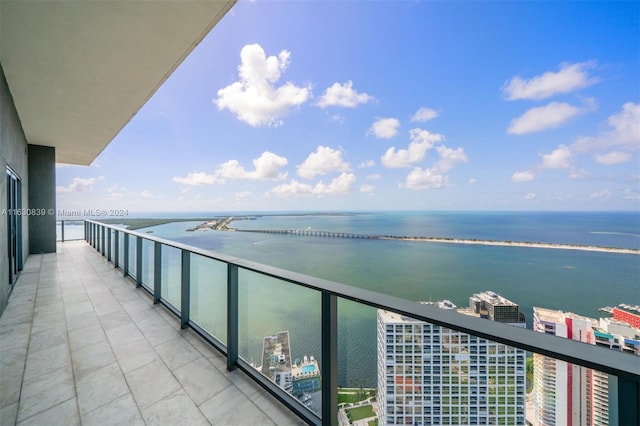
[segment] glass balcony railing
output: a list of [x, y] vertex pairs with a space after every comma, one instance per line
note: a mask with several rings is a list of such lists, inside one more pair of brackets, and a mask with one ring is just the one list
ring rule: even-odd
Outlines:
[[56, 220], [56, 240], [60, 242], [76, 240], [81, 240], [85, 239], [85, 226], [83, 220]]
[[[426, 422], [484, 424], [524, 424], [525, 377], [524, 364], [526, 351], [602, 372], [599, 377], [608, 377], [608, 408], [610, 424], [639, 424], [640, 363], [636, 356], [487, 320], [482, 320], [455, 312], [296, 273], [97, 222], [86, 220], [83, 227], [85, 240], [143, 289], [152, 295], [155, 303], [163, 304], [179, 318], [183, 328], [191, 327], [226, 357], [228, 370], [241, 369], [308, 424], [335, 424], [376, 417], [387, 422], [409, 424]], [[384, 312], [408, 319], [406, 323], [391, 326], [383, 318]], [[372, 347], [372, 342], [378, 352], [362, 349]], [[352, 330], [369, 330], [365, 333], [356, 333]]]

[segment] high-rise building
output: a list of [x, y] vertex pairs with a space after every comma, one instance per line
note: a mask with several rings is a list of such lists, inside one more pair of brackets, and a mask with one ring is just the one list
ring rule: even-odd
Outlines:
[[[529, 420], [535, 425], [609, 425], [609, 386], [608, 375], [598, 371], [577, 366], [538, 354], [534, 354], [534, 418]], [[638, 338], [640, 331], [623, 322], [608, 318], [598, 320], [556, 310], [534, 307], [533, 326], [534, 330], [540, 332], [635, 354], [640, 356], [640, 342]]]
[[262, 356], [262, 365], [260, 369], [262, 373], [282, 388], [289, 392], [292, 390], [292, 368], [289, 335], [289, 331], [279, 331], [276, 335], [264, 337]]
[[[414, 425], [449, 424], [525, 424], [525, 351], [383, 310], [379, 310], [377, 315], [378, 363], [378, 387], [379, 425], [407, 424]], [[493, 307], [493, 312], [500, 312], [501, 305], [515, 306], [518, 316], [508, 315], [509, 320], [516, 318], [520, 319], [517, 305], [494, 294], [489, 292], [472, 296], [473, 304], [476, 296], [481, 300], [477, 314], [474, 306], [459, 311], [468, 315], [485, 316], [479, 313]], [[436, 303], [441, 309], [457, 309], [450, 301]]]
[[[591, 414], [588, 407], [591, 403], [591, 396], [592, 370], [585, 369], [571, 364], [534, 353], [534, 405], [535, 421], [541, 425], [585, 425], [590, 424]], [[587, 318], [572, 314], [565, 314], [564, 312], [534, 307], [533, 326], [535, 331], [541, 332], [588, 343], [596, 344], [591, 321]]]
[[518, 326], [523, 328], [526, 326], [524, 314], [519, 311], [519, 306], [507, 299], [491, 291], [486, 291], [481, 293], [475, 294], [469, 298], [469, 308], [470, 312], [464, 312], [497, 322], [505, 323]]

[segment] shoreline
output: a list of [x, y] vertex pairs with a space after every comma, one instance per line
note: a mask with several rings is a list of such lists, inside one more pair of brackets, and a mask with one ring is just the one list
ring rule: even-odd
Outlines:
[[528, 242], [508, 241], [486, 240], [463, 239], [428, 237], [407, 237], [385, 236], [379, 236], [378, 239], [419, 242], [441, 243], [476, 245], [516, 247], [573, 250], [614, 253], [621, 254], [629, 254], [640, 255], [640, 250], [636, 249], [620, 248], [593, 246], [576, 245], [570, 244], [548, 243]]
[[[366, 235], [369, 239], [392, 240], [399, 241], [456, 244], [513, 247], [552, 249], [572, 250], [623, 254], [640, 255], [640, 249], [569, 244], [513, 241], [483, 240], [439, 237], [376, 235]], [[221, 216], [209, 219], [195, 218], [187, 219], [183, 218], [163, 219], [111, 219], [101, 220], [105, 223], [122, 223], [129, 226], [128, 229], [134, 230], [169, 223], [191, 221], [202, 223], [187, 231], [211, 230], [226, 231], [237, 231], [229, 226], [232, 222], [240, 220], [255, 220], [256, 216]], [[257, 232], [254, 230], [242, 230], [246, 232]]]

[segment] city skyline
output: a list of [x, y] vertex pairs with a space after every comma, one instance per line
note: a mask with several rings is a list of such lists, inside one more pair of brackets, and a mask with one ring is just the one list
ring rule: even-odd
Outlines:
[[57, 166], [58, 209], [106, 208], [139, 211], [396, 210], [638, 210], [640, 124], [638, 3], [393, 3], [295, 3], [239, 2], [202, 42], [90, 166]]

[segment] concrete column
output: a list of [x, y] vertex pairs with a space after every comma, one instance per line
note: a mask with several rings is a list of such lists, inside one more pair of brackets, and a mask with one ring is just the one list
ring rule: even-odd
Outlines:
[[[27, 196], [28, 182], [27, 143], [2, 67], [0, 63], [0, 212], [4, 212], [0, 217], [0, 317], [8, 302], [10, 289], [9, 282], [8, 242], [7, 193], [7, 168], [9, 168], [17, 175], [21, 182], [21, 206], [24, 210], [29, 207]], [[26, 261], [28, 254], [28, 240], [29, 230], [27, 218], [23, 216], [19, 219], [22, 233], [19, 244], [22, 249], [21, 254], [22, 262]], [[22, 267], [19, 263], [18, 268]]]
[[29, 185], [28, 196], [30, 209], [43, 209], [48, 212], [44, 215], [29, 215], [29, 242], [30, 254], [49, 253], [56, 253], [56, 217], [55, 148], [28, 144], [28, 165]]

